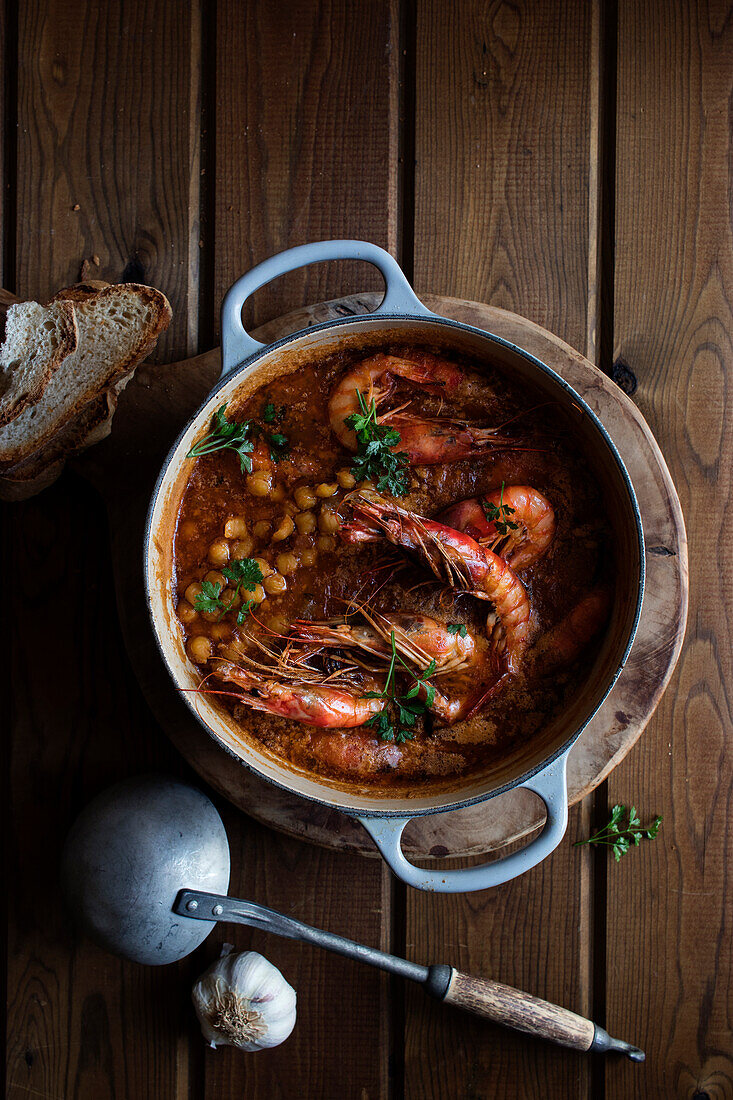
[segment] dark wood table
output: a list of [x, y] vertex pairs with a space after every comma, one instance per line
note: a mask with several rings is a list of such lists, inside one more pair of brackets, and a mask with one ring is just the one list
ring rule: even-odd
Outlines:
[[[109, 782], [147, 769], [191, 775], [157, 726], [134, 680], [118, 628], [104, 508], [90, 486], [71, 471], [42, 496], [4, 510], [3, 600], [13, 714], [6, 750], [5, 837], [8, 882], [8, 1096], [56, 1098], [421, 1098], [733, 1098], [732, 970], [733, 570], [731, 564], [732, 375], [731, 98], [733, 91], [733, 9], [721, 0], [450, 2], [309, 0], [197, 3], [4, 0], [3, 286], [41, 299], [80, 274], [150, 282], [168, 293], [175, 321], [156, 351], [159, 360], [178, 359], [216, 344], [220, 296], [241, 271], [286, 246], [340, 235], [374, 240], [397, 255], [419, 291], [483, 300], [525, 314], [576, 346], [628, 389], [654, 429], [678, 485], [689, 528], [692, 602], [687, 639], [676, 675], [641, 742], [594, 795], [572, 811], [568, 838], [545, 864], [510, 885], [477, 896], [437, 897], [405, 890], [377, 861], [323, 850], [271, 833], [218, 800], [232, 842], [233, 892], [419, 961], [446, 960], [562, 1003], [646, 1048], [646, 1065], [578, 1055], [525, 1039], [445, 1008], [354, 963], [244, 929], [221, 929], [194, 957], [160, 971], [122, 963], [75, 934], [61, 904], [56, 876], [61, 839], [79, 808]], [[299, 991], [299, 1024], [286, 1046], [257, 1056], [205, 1049], [193, 1017], [188, 989], [225, 940], [267, 953]], [[260, 322], [301, 304], [377, 286], [372, 270], [344, 263], [297, 273], [257, 294], [250, 320]], [[618, 801], [665, 818], [660, 837], [616, 863], [601, 852], [572, 848]]]

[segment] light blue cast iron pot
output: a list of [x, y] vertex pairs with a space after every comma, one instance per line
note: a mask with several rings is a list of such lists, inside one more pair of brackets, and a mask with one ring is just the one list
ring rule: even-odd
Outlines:
[[[146, 587], [152, 623], [165, 664], [179, 689], [197, 687], [199, 673], [186, 657], [183, 636], [175, 616], [175, 593], [171, 585], [173, 533], [178, 506], [192, 465], [185, 455], [208, 428], [213, 412], [236, 394], [243, 398], [276, 378], [340, 349], [369, 349], [390, 342], [437, 346], [498, 368], [538, 397], [555, 403], [558, 419], [568, 423], [602, 492], [612, 530], [617, 571], [614, 607], [604, 642], [581, 690], [558, 718], [478, 773], [411, 791], [408, 784], [379, 794], [364, 785], [326, 780], [278, 758], [233, 724], [209, 696], [184, 693], [184, 698], [209, 735], [242, 764], [283, 789], [357, 817], [371, 835], [388, 864], [403, 881], [417, 888], [445, 892], [473, 891], [501, 884], [534, 867], [554, 850], [565, 834], [568, 809], [566, 771], [568, 752], [613, 686], [629, 654], [640, 613], [644, 580], [643, 533], [637, 502], [627, 471], [602, 424], [576, 392], [549, 367], [525, 351], [485, 331], [435, 315], [418, 300], [394, 258], [376, 245], [355, 241], [329, 241], [293, 248], [264, 262], [239, 279], [227, 293], [222, 310], [222, 373], [219, 381], [173, 445], [156, 484], [148, 515], [145, 554]], [[540, 834], [522, 850], [491, 863], [462, 870], [420, 869], [406, 860], [399, 841], [411, 817], [466, 807], [518, 786], [536, 792], [546, 805], [546, 822]], [[268, 346], [255, 341], [242, 327], [242, 307], [250, 295], [265, 284], [287, 272], [309, 264], [338, 259], [366, 260], [378, 267], [386, 282], [386, 293], [380, 306], [372, 314], [342, 318], [296, 333]]]

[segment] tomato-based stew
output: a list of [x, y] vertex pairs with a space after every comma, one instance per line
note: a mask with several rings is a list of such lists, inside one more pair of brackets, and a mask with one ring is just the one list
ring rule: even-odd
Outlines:
[[229, 723], [276, 755], [321, 776], [379, 787], [423, 784], [473, 773], [560, 715], [587, 675], [604, 634], [613, 596], [613, 538], [598, 486], [564, 416], [495, 368], [435, 349], [389, 346], [376, 350], [339, 352], [295, 370], [221, 407], [186, 459], [191, 466], [175, 528], [174, 575], [177, 614], [190, 661], [201, 670], [201, 690], [227, 712]]

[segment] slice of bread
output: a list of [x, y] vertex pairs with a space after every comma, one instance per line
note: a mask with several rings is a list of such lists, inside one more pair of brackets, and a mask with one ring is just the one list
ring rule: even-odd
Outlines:
[[70, 302], [59, 300], [43, 306], [33, 301], [11, 305], [7, 312], [4, 343], [0, 349], [0, 427], [8, 424], [20, 416], [23, 411], [40, 400], [53, 376], [64, 360], [76, 350], [78, 343], [78, 333], [74, 306]]
[[148, 355], [160, 334], [170, 324], [171, 308], [165, 296], [153, 288], [137, 284], [124, 284], [99, 287], [92, 284], [82, 284], [59, 292], [51, 302], [68, 306], [75, 312], [78, 331], [77, 349], [66, 357], [49, 382], [40, 400], [31, 407], [26, 407], [13, 421], [0, 428], [0, 470], [8, 471], [44, 448], [59, 433], [73, 423], [87, 405], [113, 387]]
[[62, 458], [57, 461], [42, 468], [39, 473], [31, 476], [23, 476], [18, 479], [11, 479], [0, 476], [0, 500], [11, 503], [24, 501], [40, 493], [58, 480], [64, 469], [66, 463]]

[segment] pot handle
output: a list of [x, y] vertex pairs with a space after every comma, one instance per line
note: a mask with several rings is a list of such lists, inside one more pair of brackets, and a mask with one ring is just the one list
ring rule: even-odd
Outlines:
[[221, 317], [222, 377], [253, 355], [262, 351], [266, 345], [252, 338], [245, 330], [242, 321], [242, 311], [245, 301], [258, 289], [281, 275], [307, 265], [333, 260], [349, 259], [364, 260], [376, 266], [384, 277], [386, 289], [384, 298], [373, 314], [432, 315], [416, 296], [396, 260], [386, 251], [373, 243], [353, 240], [333, 240], [301, 245], [282, 252], [264, 261], [239, 278], [228, 291], [223, 301]]
[[418, 889], [444, 893], [470, 892], [494, 887], [509, 881], [539, 864], [558, 846], [566, 831], [568, 816], [568, 803], [566, 774], [568, 750], [537, 774], [519, 785], [538, 794], [545, 804], [547, 816], [541, 834], [524, 848], [494, 862], [460, 870], [433, 870], [416, 867], [407, 860], [401, 849], [401, 835], [411, 818], [375, 817], [359, 816], [359, 820], [375, 842], [382, 856], [395, 874], [408, 885]]

